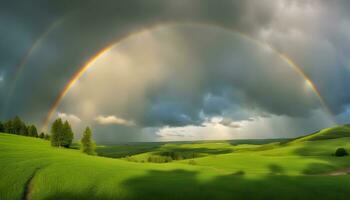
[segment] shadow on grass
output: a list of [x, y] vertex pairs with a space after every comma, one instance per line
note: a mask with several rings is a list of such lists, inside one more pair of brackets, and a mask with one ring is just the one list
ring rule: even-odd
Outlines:
[[333, 146], [328, 147], [326, 148], [323, 146], [319, 146], [313, 145], [313, 144], [318, 142], [315, 141], [311, 141], [313, 142], [308, 142], [303, 144], [300, 148], [294, 150], [293, 154], [307, 158], [311, 158], [318, 161], [308, 164], [304, 170], [303, 169], [301, 173], [307, 175], [314, 175], [323, 174], [342, 168], [346, 167], [350, 167], [350, 159], [346, 157], [336, 157], [334, 156], [334, 152], [337, 147]]
[[270, 164], [268, 167], [270, 171], [270, 174], [273, 175], [280, 175], [284, 174], [284, 170], [281, 166], [274, 164]]
[[331, 171], [337, 169], [333, 165], [325, 163], [312, 163], [310, 164], [301, 172], [305, 175], [316, 175]]
[[62, 193], [58, 193], [45, 198], [45, 200], [87, 200], [102, 199], [100, 200], [106, 199], [110, 199], [105, 196], [101, 195], [94, 195], [88, 194], [74, 193], [60, 192]]
[[[61, 191], [44, 198], [50, 200], [62, 199], [66, 200], [75, 199], [125, 199], [136, 200], [140, 199], [145, 200], [182, 199], [180, 200], [189, 199], [248, 199], [252, 200], [257, 199], [261, 200], [266, 199], [273, 200], [288, 199], [286, 200], [302, 199], [306, 199], [310, 200], [315, 199], [319, 200], [328, 199], [348, 199], [350, 192], [347, 187], [350, 183], [350, 176], [333, 177], [327, 176], [299, 176], [273, 175], [274, 174], [281, 174], [284, 170], [279, 166], [271, 164], [270, 169], [271, 173], [263, 175], [248, 176], [244, 171], [238, 171], [231, 174], [211, 177], [206, 177], [205, 180], [200, 180], [200, 174], [194, 171], [182, 170], [163, 171], [161, 170], [150, 170], [142, 176], [134, 177], [126, 180], [119, 185], [118, 184], [104, 192], [104, 186], [91, 183], [93, 187], [76, 193]], [[117, 192], [121, 188], [127, 192], [123, 194]], [[114, 196], [105, 196], [106, 192]], [[95, 193], [99, 190], [99, 194]]]
[[[302, 176], [291, 177], [282, 175], [268, 175], [256, 178], [247, 177], [242, 170], [229, 175], [219, 176], [208, 182], [204, 181], [198, 181], [198, 173], [182, 170], [168, 171], [160, 171], [152, 170], [145, 176], [127, 180], [123, 185], [129, 190], [132, 195], [128, 198], [131, 199], [221, 199], [309, 199], [348, 199], [350, 192], [345, 185], [342, 185], [342, 180], [336, 185], [334, 177]], [[272, 169], [271, 173], [275, 173], [276, 169]], [[350, 183], [349, 177], [345, 182]], [[277, 171], [281, 170], [279, 167]]]

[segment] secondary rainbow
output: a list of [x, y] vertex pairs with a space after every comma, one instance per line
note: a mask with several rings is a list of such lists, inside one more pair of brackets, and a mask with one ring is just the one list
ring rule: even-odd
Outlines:
[[[120, 40], [116, 42], [111, 44], [99, 51], [80, 67], [78, 71], [74, 74], [58, 95], [51, 107], [47, 115], [43, 121], [43, 129], [47, 129], [49, 123], [53, 115], [56, 111], [61, 102], [66, 95], [70, 89], [80, 78], [92, 65], [98, 58], [113, 47], [117, 45], [121, 42], [129, 38], [134, 35], [141, 33], [150, 29], [156, 29], [157, 27], [172, 26], [180, 23], [174, 23], [175, 24], [169, 24], [157, 25], [148, 29], [145, 29], [128, 35]], [[273, 51], [277, 55], [300, 76], [309, 84], [319, 100], [320, 104], [324, 110], [329, 116], [335, 125], [336, 123], [333, 113], [331, 111], [328, 107], [326, 103], [319, 90], [315, 84], [307, 75], [300, 66], [299, 66], [290, 58], [285, 54], [280, 52], [267, 43], [259, 41], [248, 35], [236, 30], [224, 27], [211, 24], [199, 23], [195, 23], [201, 25], [214, 26], [222, 29], [227, 30], [244, 38], [262, 47], [267, 47]], [[182, 24], [190, 24], [188, 23], [181, 23]]]
[[[6, 109], [8, 105], [12, 98], [14, 92], [16, 88], [18, 80], [22, 74], [23, 71], [25, 67], [32, 55], [40, 46], [45, 40], [49, 34], [64, 22], [67, 18], [71, 16], [71, 14], [68, 14], [55, 20], [49, 25], [47, 29], [40, 34], [27, 51], [23, 57], [20, 61], [15, 67], [15, 75], [12, 81], [11, 82], [8, 94], [5, 100], [4, 107], [4, 109]], [[6, 112], [5, 110], [3, 111]]]

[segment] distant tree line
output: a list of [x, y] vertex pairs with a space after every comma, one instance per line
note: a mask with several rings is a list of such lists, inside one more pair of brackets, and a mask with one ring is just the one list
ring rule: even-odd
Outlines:
[[0, 120], [0, 132], [3, 132], [13, 134], [26, 136], [33, 137], [37, 137], [45, 139], [49, 139], [49, 135], [43, 133], [43, 132], [39, 134], [35, 125], [28, 125], [17, 116], [5, 122], [1, 122]]
[[[51, 127], [51, 135], [41, 132], [39, 135], [37, 129], [35, 125], [28, 125], [17, 116], [5, 122], [0, 122], [0, 133], [2, 132], [6, 133], [19, 135], [40, 138], [52, 141], [51, 142], [51, 145], [55, 147], [62, 147], [69, 148], [71, 145], [74, 138], [74, 134], [71, 126], [68, 121], [63, 121], [59, 118], [54, 121]], [[92, 138], [92, 131], [88, 126], [85, 130], [81, 139], [81, 151], [89, 155], [95, 155], [95, 144]]]
[[166, 157], [170, 157], [172, 161], [173, 160], [178, 160], [189, 159], [193, 159], [201, 156], [200, 154], [195, 152], [189, 151], [179, 151], [173, 150], [175, 151], [168, 151], [159, 153], [161, 156]]
[[164, 163], [171, 162], [175, 160], [194, 159], [200, 157], [201, 157], [201, 155], [195, 152], [175, 151], [165, 151], [167, 152], [162, 152], [155, 155], [150, 155], [147, 160], [147, 162], [160, 163]]

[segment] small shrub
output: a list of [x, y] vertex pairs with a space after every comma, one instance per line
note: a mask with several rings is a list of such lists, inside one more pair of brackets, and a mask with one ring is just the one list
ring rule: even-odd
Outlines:
[[126, 156], [125, 159], [126, 160], [130, 162], [138, 162], [137, 159], [134, 158], [129, 156]]
[[190, 159], [192, 160], [189, 160], [189, 164], [192, 165], [197, 165], [197, 163], [194, 159]]
[[42, 131], [39, 135], [39, 138], [44, 139], [45, 135]]
[[238, 171], [233, 174], [234, 175], [241, 176], [245, 175], [245, 172], [241, 170]]
[[49, 140], [50, 142], [51, 136], [47, 134], [46, 135], [45, 133], [44, 138], [45, 140]]
[[340, 157], [347, 156], [348, 154], [347, 150], [343, 148], [338, 148], [335, 153], [335, 156]]
[[166, 163], [171, 162], [174, 160], [169, 156], [163, 156], [151, 155], [153, 156], [149, 156], [147, 161], [149, 162], [156, 163]]

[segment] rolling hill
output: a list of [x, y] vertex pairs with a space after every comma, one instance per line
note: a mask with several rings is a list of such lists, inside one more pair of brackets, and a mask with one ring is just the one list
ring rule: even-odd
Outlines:
[[[323, 130], [314, 134], [288, 142], [277, 142], [266, 144], [233, 144], [229, 141], [190, 143], [163, 144], [159, 146], [144, 149], [132, 157], [131, 162], [126, 158], [119, 159], [84, 155], [78, 150], [51, 147], [49, 142], [40, 139], [7, 134], [0, 134], [0, 199], [149, 199], [311, 199], [349, 199], [350, 193], [348, 186], [350, 182], [350, 176], [340, 173], [341, 176], [332, 176], [332, 172], [350, 168], [350, 157], [336, 157], [332, 155], [337, 147], [343, 147], [350, 150], [350, 136], [349, 126], [341, 126]], [[175, 160], [167, 163], [150, 163], [146, 161], [147, 156], [156, 155], [175, 150], [199, 154], [195, 158]], [[132, 151], [133, 147], [129, 146], [127, 151]], [[113, 147], [118, 151], [121, 147]], [[109, 148], [110, 154], [114, 148]]]
[[309, 135], [298, 138], [294, 141], [313, 141], [318, 140], [333, 139], [346, 137], [350, 137], [350, 125], [342, 125], [334, 127], [324, 129]]

